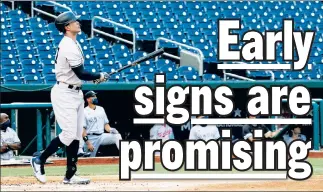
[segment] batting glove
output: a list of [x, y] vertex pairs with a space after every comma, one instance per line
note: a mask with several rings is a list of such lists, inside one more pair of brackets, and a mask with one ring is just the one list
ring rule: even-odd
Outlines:
[[98, 79], [94, 80], [95, 85], [96, 84], [99, 84], [100, 83], [108, 80], [110, 76], [109, 75], [109, 74], [105, 72], [101, 72], [103, 73], [100, 73], [100, 79]]

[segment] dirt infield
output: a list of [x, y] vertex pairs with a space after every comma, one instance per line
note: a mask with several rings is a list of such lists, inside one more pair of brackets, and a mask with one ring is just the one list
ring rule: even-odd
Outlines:
[[305, 181], [294, 181], [290, 180], [278, 181], [218, 181], [192, 180], [186, 181], [182, 180], [160, 181], [141, 181], [137, 180], [127, 181], [119, 181], [118, 176], [89, 176], [92, 182], [88, 185], [65, 185], [61, 183], [63, 178], [56, 176], [48, 177], [48, 184], [39, 184], [34, 177], [5, 177], [1, 179], [1, 191], [14, 191], [18, 190], [35, 191], [59, 191], [115, 191], [166, 191], [233, 191], [237, 190], [242, 191], [268, 190], [273, 191], [318, 191], [323, 190], [323, 176], [314, 176], [310, 179]]
[[[141, 180], [119, 181], [119, 175], [93, 175], [91, 176], [86, 176], [91, 179], [91, 183], [88, 185], [80, 185], [76, 186], [66, 185], [62, 184], [63, 176], [47, 176], [48, 183], [44, 184], [40, 184], [33, 176], [15, 177], [8, 176], [6, 177], [1, 177], [1, 191], [15, 191], [19, 190], [34, 191], [323, 191], [323, 175], [314, 175], [309, 179], [304, 181], [284, 180], [279, 180], [263, 181], [259, 180], [255, 181], [249, 180], [171, 180]], [[96, 165], [119, 164], [119, 157], [98, 157], [96, 158], [80, 158], [78, 164], [81, 165]], [[52, 159], [53, 164], [49, 164], [45, 166], [66, 166], [66, 158], [60, 159]], [[323, 152], [312, 152], [309, 157], [314, 158], [323, 158]], [[155, 161], [160, 163], [160, 158], [156, 157]], [[13, 168], [22, 166], [9, 166]], [[22, 165], [26, 167], [31, 165]]]

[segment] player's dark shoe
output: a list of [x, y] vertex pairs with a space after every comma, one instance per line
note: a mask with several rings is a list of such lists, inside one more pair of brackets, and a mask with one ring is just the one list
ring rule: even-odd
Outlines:
[[90, 182], [90, 180], [85, 178], [82, 178], [76, 175], [75, 175], [70, 179], [64, 178], [63, 183], [66, 184], [89, 184]]
[[91, 156], [91, 152], [85, 152], [83, 155], [83, 157], [90, 157]]
[[91, 152], [86, 152], [82, 153], [78, 153], [78, 157], [90, 157], [91, 156]]
[[31, 157], [30, 163], [33, 169], [34, 175], [37, 179], [39, 181], [42, 183], [45, 183], [46, 181], [46, 177], [44, 169], [44, 164], [42, 164], [39, 158], [40, 157], [33, 157], [32, 159]]
[[84, 153], [78, 153], [77, 156], [79, 157], [83, 157], [84, 155]]

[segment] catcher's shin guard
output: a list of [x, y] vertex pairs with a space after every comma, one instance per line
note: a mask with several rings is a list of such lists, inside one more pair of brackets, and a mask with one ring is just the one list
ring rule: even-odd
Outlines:
[[79, 146], [79, 140], [73, 140], [73, 141], [70, 145], [66, 147], [67, 159], [67, 168], [65, 177], [68, 179], [71, 179], [73, 177], [77, 170], [77, 164], [78, 158], [77, 154]]

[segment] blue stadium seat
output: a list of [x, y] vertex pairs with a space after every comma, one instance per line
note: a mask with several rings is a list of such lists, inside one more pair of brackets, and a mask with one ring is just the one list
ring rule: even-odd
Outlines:
[[22, 30], [27, 28], [28, 30], [27, 25], [26, 23], [12, 23], [11, 27], [13, 31], [18, 30]]
[[23, 68], [21, 72], [22, 74], [27, 75], [33, 74], [34, 75], [39, 75], [39, 72], [37, 68], [33, 68], [31, 67], [29, 68]]
[[128, 58], [126, 59], [132, 58], [130, 53], [128, 52], [119, 51], [118, 53], [116, 50], [114, 54], [113, 54], [116, 59], [125, 59]]
[[144, 73], [146, 74], [142, 75], [142, 78], [145, 79], [146, 82], [150, 81], [154, 81], [155, 74], [153, 73]]
[[27, 59], [23, 59], [21, 62], [23, 68], [39, 69], [42, 69], [42, 65], [40, 63], [37, 59], [31, 59], [25, 58]]
[[114, 53], [118, 53], [121, 52], [129, 54], [130, 52], [127, 46], [126, 46], [122, 44], [116, 44], [112, 46], [112, 50]]
[[106, 15], [105, 10], [97, 9], [90, 9], [89, 11], [91, 12], [92, 16], [97, 16], [106, 17]]
[[111, 76], [108, 81], [109, 83], [109, 81], [116, 82], [124, 82], [124, 80], [120, 74], [117, 73], [112, 75]]
[[1, 54], [1, 59], [14, 59], [15, 57], [15, 53], [12, 49], [12, 51], [3, 51]]
[[130, 74], [138, 74], [138, 72], [139, 70], [137, 66], [133, 66], [135, 67], [131, 67], [124, 70], [122, 72], [127, 75]]
[[132, 60], [132, 58], [128, 57], [124, 57], [126, 58], [119, 58], [117, 59], [116, 57], [116, 63], [122, 66], [124, 66], [130, 64], [131, 64]]
[[38, 51], [44, 52], [49, 51], [54, 51], [55, 52], [56, 51], [51, 44], [42, 44], [38, 46]]
[[98, 9], [99, 10], [105, 10], [106, 9], [105, 4], [105, 2], [89, 2], [88, 5], [89, 8], [94, 10]]
[[152, 65], [150, 66], [140, 66], [140, 72], [144, 74], [151, 73], [155, 73], [156, 72], [156, 68]]
[[198, 73], [195, 68], [187, 66], [180, 66], [177, 70], [180, 75], [190, 74], [195, 75], [199, 74]]
[[38, 75], [26, 75], [25, 74], [24, 79], [26, 83], [27, 84], [43, 84], [44, 82], [42, 78], [41, 79], [40, 75], [36, 74]]
[[132, 54], [133, 59], [136, 60], [147, 55], [147, 53], [143, 51], [136, 51], [136, 52]]
[[33, 28], [32, 35], [32, 39], [49, 39], [50, 35], [49, 37], [49, 33], [47, 33], [42, 30], [34, 30]]
[[53, 74], [47, 74], [45, 77], [45, 82], [48, 84], [55, 84], [56, 82], [56, 76]]
[[156, 68], [159, 69], [164, 66], [166, 65], [169, 66], [173, 66], [171, 67], [175, 68], [175, 63], [173, 61], [166, 59], [158, 59], [155, 65], [156, 65]]
[[13, 67], [18, 65], [18, 62], [15, 58], [11, 59], [2, 59], [1, 57], [1, 64], [3, 67], [7, 67], [5, 66], [9, 67]]
[[39, 21], [41, 22], [34, 22], [30, 24], [30, 26], [33, 30], [37, 31], [35, 30], [40, 30], [47, 31], [48, 30], [46, 26], [48, 24], [44, 21]]
[[100, 46], [106, 46], [106, 48], [108, 48], [110, 44], [104, 39], [102, 38], [95, 37], [91, 39], [90, 40], [90, 44], [96, 48]]
[[6, 75], [10, 75], [8, 74], [19, 76], [18, 71], [13, 67], [9, 67], [11, 68], [1, 68], [1, 76], [4, 77]]
[[[109, 27], [113, 28], [113, 25], [111, 23], [104, 21], [98, 20], [100, 21], [95, 21], [94, 23], [95, 27]], [[109, 16], [109, 14], [105, 12], [104, 14], [106, 17], [111, 18], [107, 16]]]
[[151, 59], [149, 60], [148, 60], [144, 62], [141, 63], [141, 66], [150, 66], [154, 65], [154, 61], [155, 60]]
[[31, 39], [30, 33], [31, 35], [32, 31], [24, 30], [18, 30], [16, 31], [15, 31], [11, 34], [15, 37], [23, 37], [29, 39]]
[[97, 57], [102, 58], [104, 57], [105, 58], [107, 57], [106, 54], [111, 55], [113, 55], [113, 52], [111, 48], [105, 45], [101, 44], [96, 46], [95, 45], [95, 50], [96, 54], [100, 55], [102, 55]]
[[1, 51], [6, 52], [13, 52], [14, 54], [14, 45], [4, 44], [0, 44], [1, 46]]
[[93, 59], [85, 59], [84, 64], [86, 66], [90, 66], [95, 65], [98, 63]]
[[126, 79], [131, 82], [133, 81], [138, 82], [145, 80], [138, 74], [130, 74], [126, 76]]
[[168, 38], [168, 40], [170, 36], [169, 35], [165, 30], [161, 29], [162, 30], [155, 30], [152, 32], [152, 36], [156, 39], [159, 37], [161, 37]]
[[110, 66], [115, 65], [115, 59], [112, 57], [111, 57], [107, 59], [100, 59], [99, 62], [101, 65], [106, 66]]
[[0, 37], [0, 43], [3, 44], [10, 44], [11, 43], [11, 39], [9, 38], [2, 37], [1, 39]]
[[47, 23], [47, 21], [42, 19], [43, 18], [37, 17], [30, 17], [32, 18], [28, 18], [30, 24], [39, 24], [46, 25]]
[[83, 54], [86, 60], [87, 59], [91, 59], [94, 57], [91, 57], [95, 55], [93, 51], [94, 50], [83, 50]]
[[13, 18], [22, 17], [26, 17], [26, 14], [21, 10], [11, 10], [11, 12], [10, 10], [8, 14], [9, 16], [9, 17]]
[[41, 63], [45, 66], [50, 66], [55, 64], [55, 58], [49, 59], [45, 58], [41, 58], [40, 64]]
[[101, 51], [103, 52], [97, 52], [96, 58], [99, 60], [105, 59], [109, 59], [113, 57], [113, 55], [112, 55], [107, 52]]
[[46, 75], [45, 76], [52, 74], [55, 74], [55, 67], [53, 66], [48, 67], [50, 66], [44, 68], [42, 73]]
[[166, 73], [166, 77], [167, 81], [183, 81], [183, 77], [179, 76], [176, 72], [169, 72], [171, 73]]
[[93, 73], [96, 73], [100, 71], [98, 67], [99, 66], [92, 65], [94, 66], [84, 66], [84, 69], [87, 71], [89, 71]]
[[152, 40], [154, 39], [151, 33], [145, 28], [143, 29], [137, 29], [136, 32], [136, 38], [142, 40]]
[[203, 74], [203, 79], [204, 81], [208, 81], [217, 80], [217, 81], [222, 79], [218, 76], [214, 74]]
[[170, 7], [169, 8], [169, 3], [165, 1], [156, 1], [152, 3], [154, 4], [154, 5], [158, 10], [159, 13], [161, 11], [159, 10], [165, 9], [169, 9]]
[[33, 47], [31, 44], [31, 46], [27, 44], [23, 44], [18, 46], [17, 45], [17, 50], [20, 52], [28, 52], [33, 54], [34, 52], [35, 54], [36, 47]]
[[103, 72], [107, 72], [108, 73], [113, 72], [117, 70], [117, 66], [102, 66], [104, 67], [100, 70]]
[[158, 69], [159, 72], [166, 73], [172, 73], [176, 71], [176, 69], [171, 65], [165, 65]]
[[41, 59], [51, 59], [49, 60], [55, 59], [55, 51], [53, 50], [51, 51], [44, 51], [39, 53], [41, 54], [39, 54]]
[[7, 37], [10, 38], [10, 34], [14, 32], [12, 32], [6, 29], [2, 29], [4, 30], [1, 30], [1, 33], [3, 37]]
[[25, 37], [17, 37], [15, 40], [15, 41], [17, 45], [20, 44], [29, 44], [30, 42], [29, 38]]
[[4, 76], [4, 80], [5, 84], [22, 84], [22, 81], [20, 77], [16, 75], [10, 75], [12, 74]]
[[20, 24], [29, 25], [29, 23], [27, 23], [27, 20], [29, 19], [22, 17], [12, 17], [14, 18], [10, 18], [12, 19], [10, 20], [12, 24]]
[[8, 9], [8, 8], [5, 4], [1, 3], [0, 4], [0, 10], [3, 11], [7, 11]]

